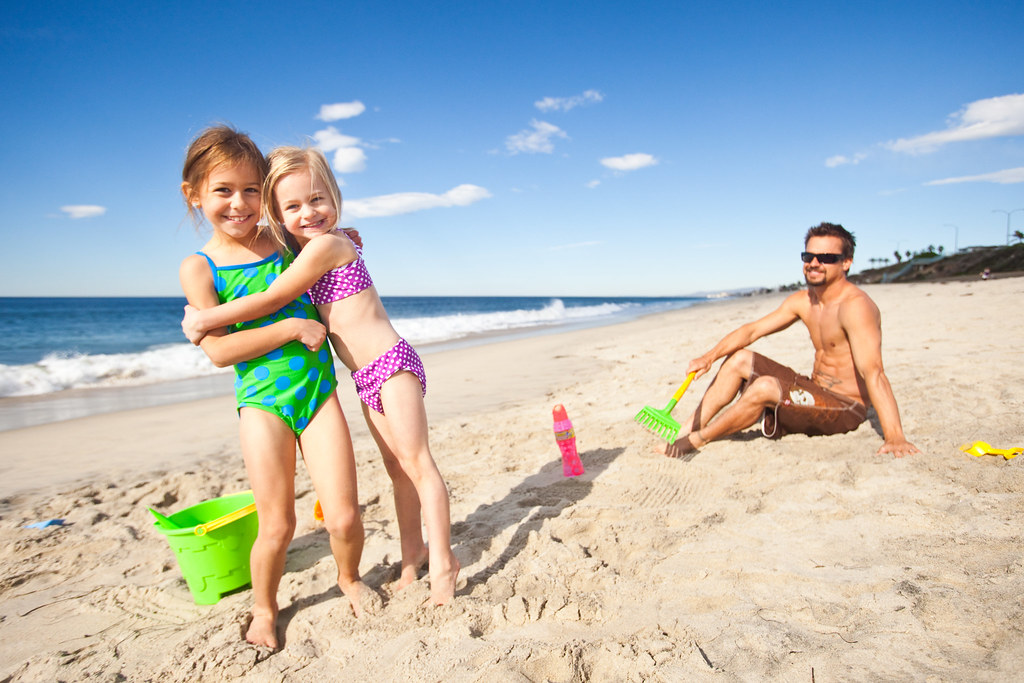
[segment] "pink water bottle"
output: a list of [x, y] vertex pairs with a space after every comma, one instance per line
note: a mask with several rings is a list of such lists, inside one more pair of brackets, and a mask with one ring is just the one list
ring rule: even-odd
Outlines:
[[553, 412], [554, 423], [553, 427], [556, 441], [561, 452], [563, 469], [563, 475], [567, 477], [579, 476], [586, 472], [577, 452], [575, 435], [573, 427], [563, 406], [559, 404], [554, 407]]

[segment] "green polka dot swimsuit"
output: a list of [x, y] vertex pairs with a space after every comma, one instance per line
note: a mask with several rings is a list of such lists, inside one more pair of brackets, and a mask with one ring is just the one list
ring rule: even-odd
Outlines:
[[[301, 434], [322, 404], [335, 390], [337, 384], [332, 356], [326, 343], [317, 352], [311, 352], [301, 342], [293, 341], [267, 354], [235, 365], [235, 389], [238, 408], [251, 407], [273, 413], [282, 419], [296, 435]], [[294, 259], [291, 254], [284, 256], [276, 253], [256, 263], [217, 267], [206, 254], [198, 252], [206, 258], [211, 268], [218, 297], [222, 303], [256, 292], [264, 291]], [[275, 313], [231, 326], [231, 331], [262, 327], [289, 317], [320, 319], [307, 293], [302, 296]]]

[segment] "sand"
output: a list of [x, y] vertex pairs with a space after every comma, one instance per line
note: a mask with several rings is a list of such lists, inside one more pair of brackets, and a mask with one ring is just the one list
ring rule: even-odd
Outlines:
[[[353, 428], [367, 541], [361, 566], [366, 582], [384, 596], [384, 608], [357, 621], [337, 587], [326, 534], [311, 517], [314, 494], [301, 464], [297, 487], [298, 526], [280, 591], [283, 650], [273, 654], [247, 646], [240, 637], [252, 594], [246, 588], [209, 607], [194, 605], [166, 539], [154, 530], [147, 506], [169, 513], [206, 499], [247, 488], [230, 397], [117, 413], [0, 433], [0, 680], [319, 681], [452, 681], [1009, 680], [1024, 673], [1023, 458], [970, 457], [957, 447], [981, 439], [997, 446], [1024, 446], [1024, 277], [989, 281], [867, 286], [883, 312], [884, 358], [909, 438], [923, 453], [902, 459], [875, 454], [882, 441], [876, 419], [847, 435], [767, 441], [751, 430], [707, 446], [689, 463], [652, 455], [655, 439], [632, 420], [645, 403], [662, 407], [681, 380], [686, 363], [735, 326], [774, 309], [781, 294], [722, 302], [615, 325], [427, 354], [432, 448], [451, 491], [454, 549], [463, 566], [457, 597], [445, 608], [426, 607], [427, 579], [395, 593], [399, 547], [389, 483], [346, 385], [340, 395]], [[561, 402], [574, 422], [586, 475], [564, 479], [551, 429], [551, 407]], [[755, 345], [758, 350], [806, 373], [813, 356], [800, 324]], [[676, 411], [688, 412], [711, 380], [695, 381]], [[62, 517], [65, 526], [26, 530], [27, 522]]]

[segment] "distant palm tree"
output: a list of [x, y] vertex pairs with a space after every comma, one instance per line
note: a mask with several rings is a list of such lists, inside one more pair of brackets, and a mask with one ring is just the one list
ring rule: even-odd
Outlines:
[[1019, 243], [1024, 242], [1024, 234], [1021, 230], [1017, 230], [1013, 232], [1013, 238]]

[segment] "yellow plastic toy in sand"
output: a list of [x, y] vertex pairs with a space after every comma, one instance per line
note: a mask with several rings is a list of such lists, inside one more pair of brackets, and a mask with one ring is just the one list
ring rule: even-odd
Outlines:
[[988, 455], [1001, 455], [1007, 460], [1014, 458], [1020, 455], [1024, 454], [1024, 447], [1013, 447], [1005, 449], [995, 448], [986, 442], [982, 441], [977, 441], [970, 445], [964, 445], [959, 448], [967, 454], [977, 457]]

